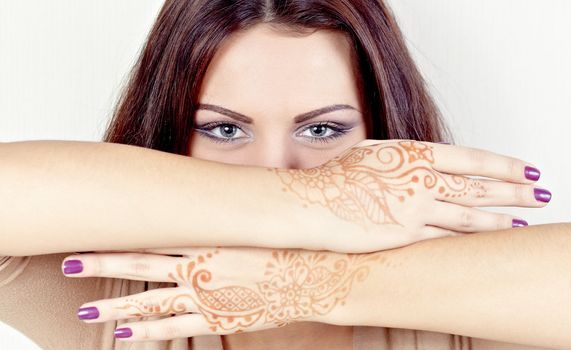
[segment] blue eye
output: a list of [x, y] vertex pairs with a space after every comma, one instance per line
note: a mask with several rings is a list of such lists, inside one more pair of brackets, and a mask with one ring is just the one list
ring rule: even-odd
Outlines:
[[[196, 131], [202, 136], [207, 137], [213, 141], [219, 143], [230, 143], [250, 136], [244, 132], [240, 126], [228, 122], [218, 121], [216, 122], [207, 123], [203, 125], [195, 126]], [[335, 123], [327, 121], [313, 124], [303, 127], [300, 132], [297, 132], [296, 135], [307, 139], [311, 142], [329, 142], [346, 134], [351, 128], [345, 127]]]
[[[213, 122], [198, 126], [194, 128], [199, 132], [200, 135], [205, 136], [213, 140], [213, 141], [222, 143], [225, 142], [235, 142], [236, 140], [244, 138], [244, 136], [249, 137], [238, 125], [232, 123], [224, 122]], [[239, 137], [233, 137], [237, 135], [238, 133]]]
[[[329, 142], [346, 134], [350, 129], [345, 127], [340, 126], [331, 122], [321, 122], [323, 123], [312, 124], [304, 128], [301, 132], [296, 134], [296, 136], [300, 136], [306, 138], [308, 138], [310, 142]], [[308, 130], [309, 134], [307, 132]]]

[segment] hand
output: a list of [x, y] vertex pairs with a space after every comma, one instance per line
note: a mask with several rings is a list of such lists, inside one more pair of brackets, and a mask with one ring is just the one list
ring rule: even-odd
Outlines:
[[[146, 250], [153, 253], [185, 255], [180, 257], [143, 253], [105, 253], [85, 254], [67, 257], [62, 265], [67, 277], [110, 277], [137, 280], [178, 283], [178, 287], [156, 289], [129, 296], [91, 302], [81, 306], [77, 316], [89, 323], [151, 316], [177, 315], [159, 320], [132, 322], [122, 325], [116, 332], [117, 337], [129, 341], [170, 339], [208, 334], [226, 334], [253, 331], [284, 326], [290, 322], [309, 321], [337, 324], [354, 324], [357, 316], [351, 306], [364, 298], [358, 293], [352, 293], [354, 286], [366, 278], [371, 264], [380, 259], [379, 254], [345, 254], [299, 250], [274, 250], [259, 248], [200, 248]], [[83, 270], [69, 275], [70, 260], [80, 260]]]
[[[534, 183], [539, 177], [539, 171], [530, 164], [518, 159], [500, 155], [487, 151], [465, 147], [410, 140], [364, 140], [338, 156], [320, 166], [308, 169], [273, 169], [285, 186], [284, 190], [302, 199], [305, 206], [314, 205], [325, 207], [340, 219], [339, 230], [348, 231], [342, 222], [358, 223], [368, 235], [363, 239], [353, 230], [350, 235], [331, 231], [329, 240], [323, 243], [323, 248], [341, 252], [359, 252], [388, 249], [405, 245], [426, 239], [447, 236], [456, 236], [472, 232], [497, 230], [528, 225], [525, 221], [511, 215], [489, 212], [471, 207], [495, 206], [544, 207], [551, 197], [549, 191], [534, 187]], [[488, 177], [492, 179], [469, 178], [465, 175]], [[299, 246], [315, 249], [303, 244]]]

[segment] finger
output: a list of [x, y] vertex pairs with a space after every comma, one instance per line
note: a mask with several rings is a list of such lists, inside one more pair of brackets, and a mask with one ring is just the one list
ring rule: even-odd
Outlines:
[[451, 230], [445, 229], [438, 227], [427, 225], [420, 229], [421, 235], [422, 233], [423, 240], [446, 237], [453, 237], [462, 236], [466, 234], [467, 233], [458, 232]]
[[188, 248], [147, 248], [139, 250], [144, 253], [160, 254], [167, 255], [183, 255], [181, 251], [186, 251], [191, 250]]
[[548, 190], [540, 188], [531, 184], [518, 184], [494, 180], [482, 179], [475, 179], [459, 175], [437, 174], [438, 179], [434, 191], [436, 199], [466, 206], [499, 206], [538, 207], [545, 207], [551, 198], [551, 194]]
[[208, 252], [212, 251], [213, 248], [219, 248], [218, 246], [214, 247], [204, 247], [194, 246], [192, 247], [179, 247], [157, 248], [143, 248], [124, 250], [99, 250], [95, 252], [82, 252], [85, 253], [126, 253], [130, 252], [139, 253], [157, 254], [164, 255], [177, 255], [194, 256], [200, 254], [204, 254]]
[[184, 314], [158, 320], [135, 322], [130, 322], [119, 326], [115, 331], [115, 337], [120, 340], [127, 341], [140, 341], [163, 340], [167, 340], [179, 338], [187, 338], [200, 335], [215, 334], [226, 334], [233, 333], [228, 331], [224, 332], [215, 332], [209, 327], [213, 327], [208, 324], [202, 314]]
[[95, 251], [77, 252], [80, 253], [84, 254], [89, 253], [130, 253], [128, 252], [144, 253], [145, 251], [145, 249], [128, 249], [124, 250], [99, 250]]
[[168, 276], [176, 270], [178, 263], [185, 267], [190, 261], [185, 258], [151, 254], [129, 253], [96, 253], [92, 254], [73, 255], [65, 258], [62, 264], [62, 270], [65, 275], [69, 277], [105, 277], [160, 282], [173, 282], [174, 280]]
[[430, 143], [434, 153], [434, 158], [433, 169], [445, 173], [463, 175], [482, 176], [515, 183], [533, 183], [539, 179], [540, 173], [538, 169], [532, 164], [517, 158], [497, 154], [493, 152], [485, 150], [455, 145], [450, 145], [434, 143]]
[[172, 288], [159, 288], [128, 296], [102, 300], [88, 303], [81, 306], [78, 311], [78, 318], [88, 323], [92, 323], [105, 322], [110, 320], [129, 319], [141, 317], [161, 316], [194, 312], [198, 312], [193, 297], [187, 288], [181, 287], [176, 287]]
[[189, 250], [188, 248], [139, 248], [141, 249], [118, 250], [99, 250], [91, 252], [83, 252], [86, 253], [143, 253], [149, 254], [172, 255], [183, 255], [182, 251]]
[[431, 208], [426, 224], [446, 229], [462, 232], [491, 231], [511, 228], [517, 225], [527, 225], [527, 223], [519, 218], [507, 214], [488, 212], [483, 210], [445, 202], [435, 201]]
[[220, 248], [219, 246], [210, 247], [195, 246], [191, 247], [183, 247], [161, 248], [149, 248], [140, 250], [143, 252], [156, 254], [171, 255], [196, 256], [201, 254], [206, 255], [211, 252], [215, 249]]

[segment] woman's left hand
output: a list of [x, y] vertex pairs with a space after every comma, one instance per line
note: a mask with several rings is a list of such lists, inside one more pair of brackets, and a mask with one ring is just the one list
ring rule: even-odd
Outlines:
[[156, 320], [130, 322], [115, 331], [115, 337], [130, 341], [171, 339], [210, 334], [227, 334], [253, 331], [278, 327], [297, 321], [309, 321], [343, 325], [355, 325], [357, 321], [352, 306], [362, 303], [363, 295], [356, 286], [367, 277], [371, 264], [380, 259], [379, 253], [361, 254], [351, 254], [293, 249], [281, 250], [245, 247], [198, 247], [194, 248], [148, 249], [135, 252], [89, 253], [67, 257], [61, 266], [67, 277], [106, 277], [149, 281], [178, 283], [177, 287], [155, 289], [129, 296], [90, 302], [81, 306], [77, 316], [89, 323], [149, 316], [174, 316]]

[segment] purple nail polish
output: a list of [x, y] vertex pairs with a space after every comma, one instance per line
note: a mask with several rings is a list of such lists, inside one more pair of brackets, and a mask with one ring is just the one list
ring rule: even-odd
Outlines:
[[80, 308], [77, 313], [79, 319], [82, 320], [86, 320], [97, 319], [99, 316], [99, 312], [97, 308], [95, 307], [87, 307], [85, 308]]
[[534, 195], [536, 199], [537, 200], [541, 202], [549, 202], [551, 199], [551, 192], [545, 189], [539, 188], [534, 188]]
[[529, 166], [525, 166], [525, 170], [524, 172], [526, 179], [534, 181], [537, 181], [540, 177], [540, 171], [536, 168]]
[[64, 268], [63, 270], [64, 274], [74, 274], [79, 273], [83, 271], [83, 265], [81, 261], [79, 260], [68, 260], [64, 262]]
[[117, 328], [114, 332], [115, 337], [118, 338], [128, 338], [132, 336], [132, 331], [130, 328], [126, 327], [124, 328]]
[[521, 227], [528, 226], [528, 224], [525, 220], [519, 219], [513, 219], [512, 222], [512, 227]]

